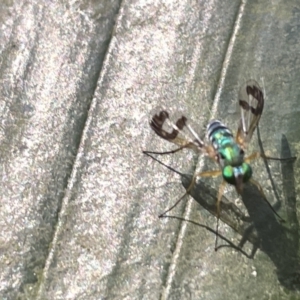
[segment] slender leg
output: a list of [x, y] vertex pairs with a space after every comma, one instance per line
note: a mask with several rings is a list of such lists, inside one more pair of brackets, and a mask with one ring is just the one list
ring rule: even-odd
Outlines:
[[[161, 155], [172, 154], [181, 151], [181, 150], [186, 148], [195, 150], [196, 152], [199, 151], [200, 147], [199, 149], [194, 143], [187, 143], [173, 150], [163, 152], [149, 151], [146, 150], [142, 151], [145, 154], [154, 154]], [[201, 148], [202, 151], [215, 161], [216, 161], [215, 156], [216, 158], [216, 153], [213, 147], [211, 146], [203, 146], [203, 148]]]
[[279, 216], [272, 206], [267, 199], [260, 184], [258, 182], [251, 178], [250, 181], [253, 184], [257, 187], [263, 197], [263, 198], [266, 202], [277, 217], [278, 217], [281, 222], [285, 222], [285, 220]]
[[247, 163], [248, 163], [253, 160], [261, 157], [262, 158], [272, 160], [276, 160], [280, 161], [287, 160], [295, 160], [296, 158], [297, 157], [281, 158], [270, 157], [265, 155], [262, 153], [257, 152], [253, 153], [247, 157], [246, 157], [244, 161]]
[[[245, 158], [245, 162], [249, 163], [252, 160], [256, 159], [260, 157], [266, 159], [283, 161], [284, 160], [295, 160], [296, 158], [297, 157], [281, 158], [276, 158], [267, 156], [262, 153], [256, 152]], [[269, 202], [266, 197], [261, 186], [258, 182], [251, 178], [250, 181], [253, 184], [257, 187], [261, 194], [263, 198], [267, 203], [276, 216], [278, 217], [281, 222], [285, 222], [285, 220], [280, 217]]]
[[220, 208], [221, 200], [226, 186], [226, 182], [227, 181], [223, 180], [219, 188], [217, 202], [217, 218], [216, 233], [215, 246], [215, 250], [216, 252], [218, 248], [217, 244], [218, 238], [218, 231], [220, 215]]
[[194, 185], [197, 177], [213, 177], [221, 175], [221, 171], [219, 170], [216, 170], [212, 171], [206, 171], [195, 174], [194, 175], [190, 184], [183, 196], [179, 198], [173, 206], [169, 208], [158, 216], [160, 217], [158, 218], [165, 217], [163, 216], [177, 206], [182, 199], [190, 192]]
[[159, 155], [172, 154], [177, 152], [185, 148], [187, 148], [187, 145], [183, 145], [185, 146], [182, 146], [173, 150], [164, 152], [147, 151], [143, 151], [144, 154], [155, 154]]

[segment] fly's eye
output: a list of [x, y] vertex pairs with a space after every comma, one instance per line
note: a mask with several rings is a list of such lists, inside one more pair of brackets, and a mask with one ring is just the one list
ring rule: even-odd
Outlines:
[[223, 177], [226, 182], [230, 184], [235, 185], [236, 181], [235, 179], [233, 167], [229, 165], [225, 167], [224, 168], [222, 172]]

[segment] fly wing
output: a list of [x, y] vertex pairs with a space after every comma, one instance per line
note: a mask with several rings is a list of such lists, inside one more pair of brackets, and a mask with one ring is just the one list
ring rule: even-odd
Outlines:
[[246, 84], [242, 86], [239, 92], [239, 103], [241, 114], [241, 118], [237, 133], [236, 140], [241, 146], [245, 148], [250, 141], [252, 137], [253, 133], [259, 122], [259, 120], [263, 111], [264, 103], [264, 96], [262, 90], [259, 85], [255, 80], [248, 80]]
[[166, 140], [177, 145], [181, 148], [190, 148], [196, 151], [204, 151], [205, 146], [203, 142], [196, 133], [193, 129], [188, 123], [187, 118], [182, 115], [174, 124], [169, 118], [169, 112], [163, 110], [153, 116], [150, 122], [151, 127], [157, 135]]

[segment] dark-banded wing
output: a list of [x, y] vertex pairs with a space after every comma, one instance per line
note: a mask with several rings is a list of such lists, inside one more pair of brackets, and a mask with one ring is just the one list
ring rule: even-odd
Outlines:
[[243, 86], [242, 86], [239, 92], [239, 103], [241, 114], [241, 118], [238, 129], [237, 133], [236, 140], [241, 146], [246, 147], [252, 137], [253, 133], [256, 128], [258, 124], [263, 111], [264, 103], [264, 96], [262, 90], [259, 85], [255, 80], [250, 80]]
[[184, 116], [180, 116], [174, 124], [169, 118], [169, 112], [163, 110], [153, 116], [150, 122], [151, 127], [157, 135], [166, 140], [177, 145], [181, 148], [190, 148], [196, 151], [203, 150], [204, 144], [203, 142], [189, 124], [187, 118]]

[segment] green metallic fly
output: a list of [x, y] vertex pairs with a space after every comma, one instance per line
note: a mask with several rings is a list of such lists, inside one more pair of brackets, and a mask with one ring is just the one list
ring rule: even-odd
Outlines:
[[[205, 144], [189, 124], [188, 124], [186, 116], [181, 116], [174, 125], [169, 119], [169, 113], [163, 110], [153, 116], [150, 125], [156, 134], [162, 138], [180, 147], [168, 152], [160, 152], [144, 151], [145, 154], [172, 154], [185, 148], [189, 148], [207, 155], [219, 165], [219, 170], [209, 171], [194, 174], [192, 181], [185, 194], [170, 208], [160, 215], [161, 217], [171, 210], [189, 193], [198, 177], [214, 177], [222, 175], [223, 180], [219, 188], [216, 207], [217, 225], [217, 232], [220, 215], [220, 203], [227, 183], [235, 187], [238, 194], [242, 194], [244, 183], [251, 182], [257, 187], [264, 199], [278, 218], [282, 221], [284, 221], [276, 212], [267, 199], [260, 184], [252, 178], [252, 169], [250, 165], [251, 161], [259, 157], [276, 160], [283, 160], [279, 158], [268, 157], [258, 152], [245, 157], [245, 151], [249, 143], [258, 124], [263, 111], [264, 103], [264, 96], [262, 90], [259, 85], [255, 80], [249, 80], [241, 88], [239, 92], [239, 104], [241, 112], [241, 118], [235, 138], [232, 133], [223, 123], [218, 120], [213, 120], [208, 123], [207, 128], [207, 137], [211, 144]], [[166, 122], [171, 126], [172, 132], [166, 131], [163, 127]], [[189, 133], [184, 134], [183, 128]]]

